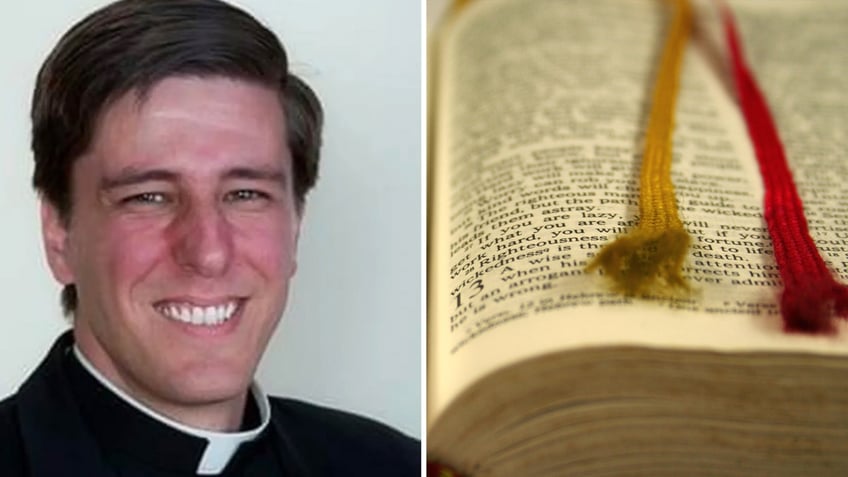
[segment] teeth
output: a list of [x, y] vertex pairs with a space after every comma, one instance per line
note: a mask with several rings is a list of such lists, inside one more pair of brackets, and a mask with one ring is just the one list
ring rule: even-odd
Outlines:
[[191, 322], [193, 324], [198, 325], [203, 323], [203, 309], [199, 307], [192, 307]]
[[212, 306], [205, 307], [204, 318], [204, 324], [209, 325], [213, 325], [218, 324], [218, 319], [217, 314], [216, 307]]
[[229, 320], [233, 315], [237, 308], [237, 302], [228, 302], [228, 303], [215, 306], [210, 306], [202, 307], [189, 304], [178, 304], [174, 303], [165, 305], [158, 306], [157, 310], [166, 317], [175, 320], [196, 325], [211, 326], [219, 325]]
[[179, 309], [179, 313], [175, 315], [175, 317], [182, 321], [187, 323], [191, 323], [191, 312], [190, 308], [186, 307], [185, 308]]

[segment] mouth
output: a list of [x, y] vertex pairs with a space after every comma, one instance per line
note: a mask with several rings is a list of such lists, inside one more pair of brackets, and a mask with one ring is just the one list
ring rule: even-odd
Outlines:
[[219, 326], [227, 322], [237, 315], [243, 305], [243, 299], [229, 299], [216, 304], [202, 305], [197, 305], [192, 303], [181, 301], [162, 301], [153, 306], [160, 314], [169, 319], [180, 322], [195, 325], [212, 327]]

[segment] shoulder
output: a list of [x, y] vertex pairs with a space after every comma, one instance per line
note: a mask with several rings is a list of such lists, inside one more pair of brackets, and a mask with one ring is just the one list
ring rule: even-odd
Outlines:
[[27, 475], [25, 465], [25, 457], [22, 439], [20, 433], [18, 404], [17, 403], [17, 397], [14, 395], [0, 401], [0, 475], [14, 477], [23, 476]]
[[420, 442], [380, 422], [350, 413], [291, 399], [270, 398], [273, 419], [299, 452], [322, 458], [339, 465], [339, 470], [343, 470], [346, 465], [348, 470], [367, 466], [373, 475], [420, 475]]

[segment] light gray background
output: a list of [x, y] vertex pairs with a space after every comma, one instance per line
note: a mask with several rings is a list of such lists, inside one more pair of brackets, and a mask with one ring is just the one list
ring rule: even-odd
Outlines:
[[[304, 77], [317, 91], [326, 109], [325, 144], [318, 187], [309, 195], [299, 251], [299, 264], [287, 311], [260, 367], [259, 380], [270, 393], [301, 398], [377, 418], [413, 436], [421, 437], [421, 292], [421, 7], [419, 2], [390, 0], [351, 1], [347, 0], [245, 0], [236, 2], [277, 32], [289, 53], [293, 71]], [[6, 9], [0, 19], [0, 168], [0, 215], [3, 223], [0, 256], [0, 397], [11, 393], [36, 366], [56, 336], [67, 326], [58, 307], [59, 290], [46, 268], [41, 246], [36, 197], [29, 185], [32, 166], [28, 112], [31, 92], [38, 67], [61, 35], [77, 20], [107, 2], [103, 0], [30, 1]]]

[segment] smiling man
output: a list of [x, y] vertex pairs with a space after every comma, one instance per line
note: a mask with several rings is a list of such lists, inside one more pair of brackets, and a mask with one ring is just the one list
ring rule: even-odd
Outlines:
[[377, 422], [296, 401], [267, 397], [253, 381], [254, 372], [286, 305], [289, 283], [296, 270], [296, 251], [305, 198], [317, 175], [322, 117], [320, 103], [310, 87], [288, 71], [286, 55], [276, 36], [244, 12], [217, 0], [122, 0], [95, 12], [71, 29], [52, 52], [38, 75], [32, 108], [35, 169], [33, 182], [41, 197], [42, 227], [47, 260], [55, 278], [64, 286], [61, 299], [74, 327], [57, 341], [45, 360], [14, 396], [0, 403], [0, 472], [3, 476], [361, 475], [419, 475], [419, 443]]

